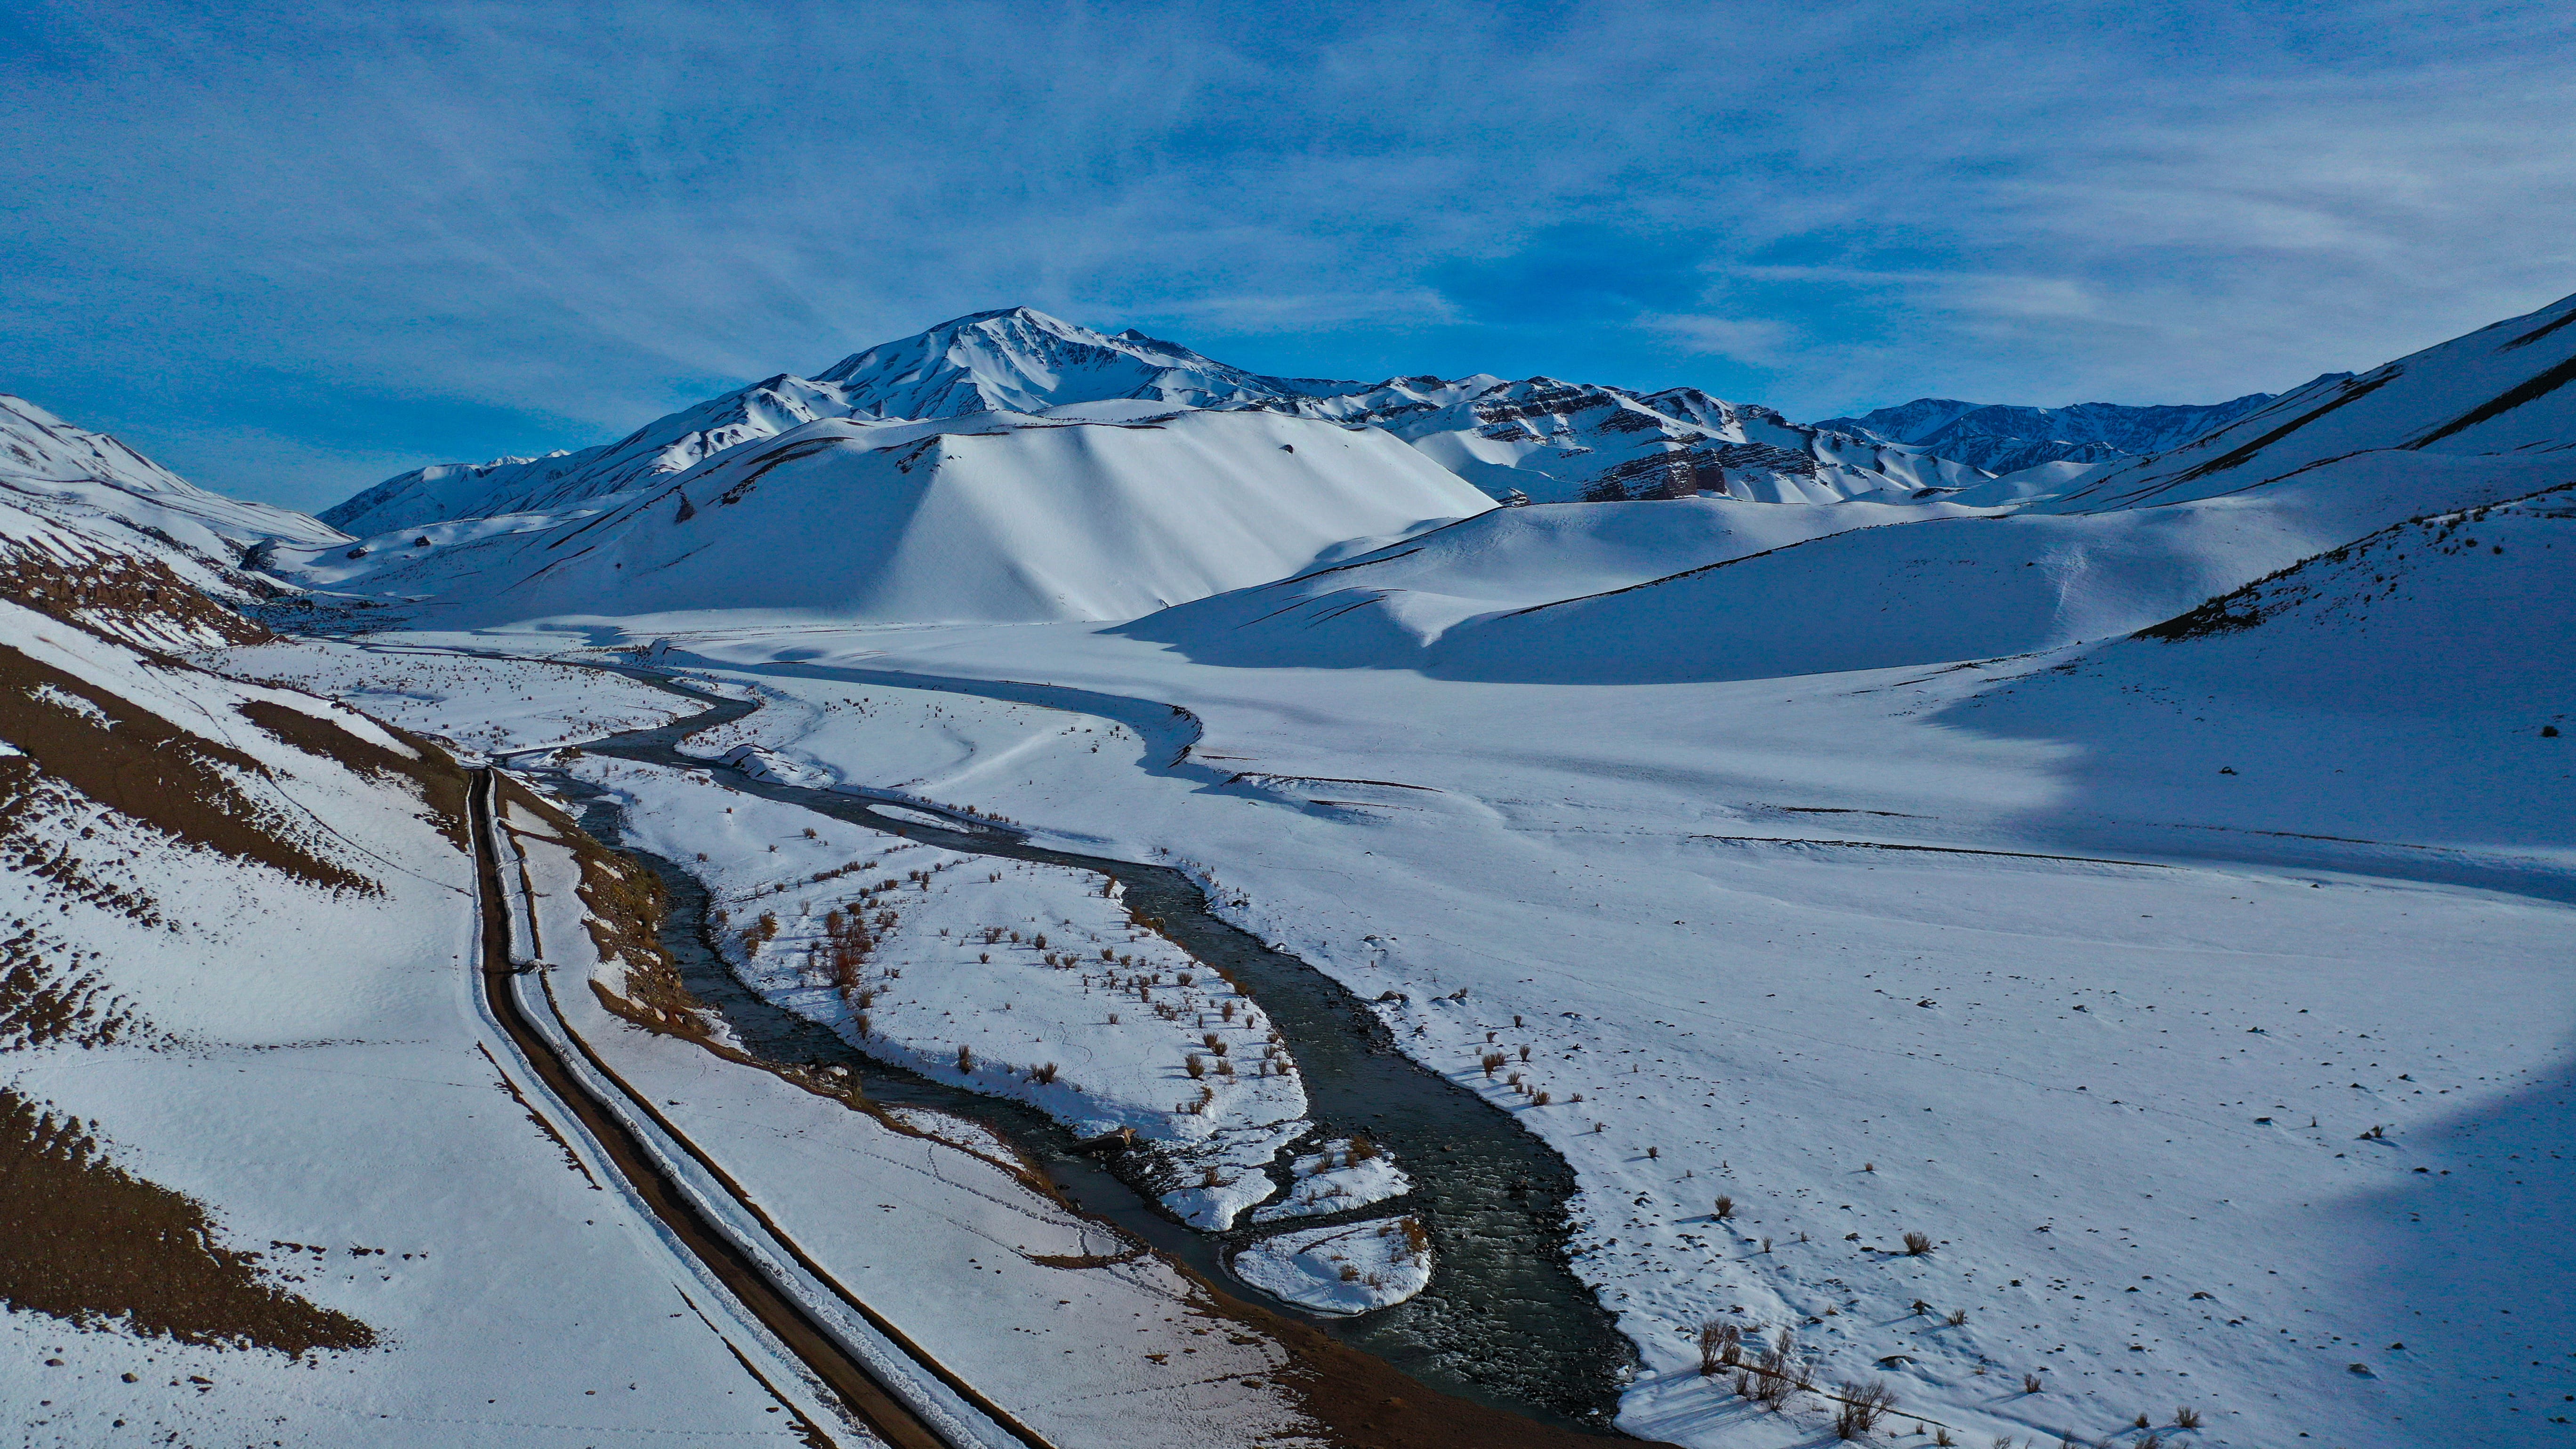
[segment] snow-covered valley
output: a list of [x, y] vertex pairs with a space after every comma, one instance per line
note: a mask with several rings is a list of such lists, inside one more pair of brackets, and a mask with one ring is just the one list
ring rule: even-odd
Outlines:
[[[521, 1000], [659, 1120], [635, 1131], [699, 1162], [718, 1218], [871, 1314], [963, 1408], [1062, 1444], [1289, 1441], [1434, 1443], [1553, 1442], [1497, 1365], [1441, 1359], [1416, 1384], [1350, 1348], [1374, 1316], [1446, 1314], [1462, 1274], [1442, 1152], [1331, 1105], [1255, 980], [1229, 976], [1082, 858], [1181, 870], [1214, 916], [1346, 990], [1345, 1029], [1562, 1165], [1564, 1263], [1634, 1358], [1595, 1387], [1628, 1434], [1709, 1449], [1819, 1443], [1840, 1400], [1891, 1393], [1882, 1437], [1986, 1445], [2547, 1443], [2576, 1391], [2568, 1142], [2576, 914], [2574, 299], [2376, 369], [2231, 406], [2206, 438], [1997, 480], [1892, 455], [1787, 491], [1729, 474], [1607, 501], [1491, 507], [1484, 467], [1524, 470], [1555, 412], [1699, 420], [1638, 455], [1669, 473], [1784, 423], [1675, 394], [1526, 396], [1416, 378], [1413, 393], [1249, 374], [1138, 335], [1071, 337], [1037, 313], [874, 351], [766, 400], [561, 465], [505, 518], [395, 515], [503, 477], [418, 476], [363, 500], [372, 538], [253, 517], [47, 417], [20, 431], [107, 478], [5, 500], [24, 606], [3, 602], [13, 809], [10, 1105], [47, 1173], [96, 1163], [196, 1205], [251, 1319], [174, 1328], [126, 1300], [9, 1292], [7, 1383], [37, 1443], [372, 1431], [384, 1442], [588, 1442], [611, 1430], [865, 1437], [794, 1353], [685, 1252], [477, 1002], [473, 856], [458, 828], [464, 767], [503, 767]], [[1073, 1137], [1121, 1144], [1150, 1211], [1214, 1246], [1205, 1276], [1078, 1206], [992, 1121], [867, 1101], [871, 1069], [1030, 1108]], [[708, 950], [755, 997], [827, 1034], [857, 1070], [762, 1058], [674, 974], [645, 881], [557, 810], [613, 809], [618, 834], [705, 890]], [[635, 670], [735, 702], [723, 724], [665, 739], [696, 708]], [[141, 741], [195, 763], [149, 777], [96, 768]], [[1507, 457], [1434, 442], [1442, 408]]]

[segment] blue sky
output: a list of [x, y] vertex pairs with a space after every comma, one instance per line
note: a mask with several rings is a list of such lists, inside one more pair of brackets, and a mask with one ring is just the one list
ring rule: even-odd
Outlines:
[[589, 444], [748, 378], [803, 371], [961, 313], [1024, 302], [1108, 330], [1133, 325], [1262, 372], [1362, 377], [1476, 370], [1648, 386], [1690, 383], [1807, 419], [1932, 394], [2021, 403], [2204, 401], [2372, 364], [2576, 290], [2576, 6], [2531, 4], [1151, 5], [167, 5], [17, 0], [0, 29], [0, 384], [224, 490], [314, 509], [418, 463]]

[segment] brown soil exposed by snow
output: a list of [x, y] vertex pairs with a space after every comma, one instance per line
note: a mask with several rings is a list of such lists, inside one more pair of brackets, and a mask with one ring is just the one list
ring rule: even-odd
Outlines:
[[195, 1345], [266, 1349], [295, 1356], [321, 1349], [357, 1350], [374, 1346], [374, 1330], [352, 1317], [314, 1305], [262, 1276], [259, 1253], [224, 1247], [204, 1205], [117, 1166], [81, 1119], [56, 1114], [8, 1087], [0, 1087], [0, 1201], [10, 1204], [10, 1230], [0, 1234], [0, 1302], [93, 1329], [111, 1327]]
[[43, 549], [20, 543], [0, 543], [0, 599], [148, 648], [170, 648], [175, 639], [196, 636], [228, 644], [260, 643], [273, 637], [268, 630], [199, 592], [161, 561], [147, 555], [102, 551], [84, 562], [68, 562]]
[[0, 758], [0, 856], [14, 870], [57, 869], [72, 890], [83, 884], [69, 844], [20, 827], [67, 804], [65, 789], [146, 826], [239, 860], [254, 861], [329, 890], [375, 893], [375, 883], [322, 856], [284, 832], [274, 813], [248, 797], [237, 780], [268, 775], [257, 759], [184, 731], [130, 701], [6, 646], [0, 646], [0, 737], [24, 753]]

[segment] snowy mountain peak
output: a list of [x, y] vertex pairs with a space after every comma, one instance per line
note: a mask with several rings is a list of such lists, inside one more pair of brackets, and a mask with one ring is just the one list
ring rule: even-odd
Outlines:
[[1024, 306], [971, 314], [846, 358], [815, 379], [842, 387], [853, 412], [883, 418], [924, 419], [1000, 410], [1031, 412], [1069, 404], [1119, 400], [1144, 400], [1196, 407], [1235, 405], [1298, 391], [1289, 384], [1215, 362], [1185, 347], [1155, 339], [1132, 328], [1113, 337]]

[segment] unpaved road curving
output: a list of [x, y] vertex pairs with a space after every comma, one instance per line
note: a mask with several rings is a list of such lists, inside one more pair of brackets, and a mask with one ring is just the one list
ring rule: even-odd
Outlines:
[[[538, 1075], [579, 1120], [601, 1151], [658, 1219], [697, 1258], [879, 1438], [902, 1449], [957, 1449], [897, 1398], [811, 1318], [802, 1304], [779, 1288], [669, 1180], [654, 1157], [617, 1116], [598, 1103], [523, 1014], [513, 990], [509, 911], [491, 833], [494, 781], [490, 769], [474, 771], [469, 812], [476, 865], [481, 922], [481, 981], [490, 1009]], [[1033, 1449], [1049, 1449], [1044, 1440], [1022, 1430], [1016, 1436]], [[825, 1425], [808, 1427], [830, 1443]]]

